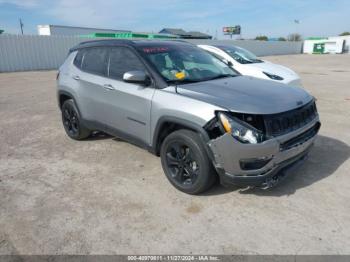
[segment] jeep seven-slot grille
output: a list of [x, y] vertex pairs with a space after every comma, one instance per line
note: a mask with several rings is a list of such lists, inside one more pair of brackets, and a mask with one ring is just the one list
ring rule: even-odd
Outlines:
[[280, 151], [284, 151], [300, 145], [304, 143], [315, 136], [318, 132], [320, 128], [320, 124], [319, 122], [314, 125], [314, 126], [295, 137], [280, 144]]
[[296, 109], [282, 113], [272, 115], [264, 116], [266, 132], [268, 136], [279, 136], [291, 132], [304, 126], [310, 122], [316, 117], [317, 113], [316, 106], [314, 100], [306, 105], [297, 109]]

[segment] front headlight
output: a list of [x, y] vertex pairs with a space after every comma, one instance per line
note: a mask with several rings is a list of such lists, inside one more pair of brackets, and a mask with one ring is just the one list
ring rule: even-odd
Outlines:
[[225, 132], [229, 133], [240, 142], [245, 143], [256, 144], [264, 141], [264, 136], [262, 132], [258, 130], [246, 123], [236, 118], [225, 113], [220, 112], [218, 116], [225, 131]]

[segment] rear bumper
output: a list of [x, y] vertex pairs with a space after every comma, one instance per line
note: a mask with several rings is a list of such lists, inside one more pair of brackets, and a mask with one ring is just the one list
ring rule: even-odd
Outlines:
[[[320, 125], [318, 117], [307, 125], [286, 135], [271, 139], [259, 144], [243, 144], [234, 139], [231, 135], [226, 134], [209, 142], [209, 146], [214, 156], [214, 164], [219, 175], [222, 184], [231, 184], [241, 186], [255, 186], [270, 187], [274, 185], [287, 175], [291, 169], [304, 161], [313, 144]], [[242, 167], [242, 161], [251, 160], [261, 160], [262, 158], [265, 161], [263, 166], [259, 166], [247, 168]]]

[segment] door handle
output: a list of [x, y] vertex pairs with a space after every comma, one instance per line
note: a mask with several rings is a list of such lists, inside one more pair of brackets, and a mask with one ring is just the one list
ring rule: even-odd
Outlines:
[[110, 84], [104, 84], [103, 87], [108, 90], [115, 90], [115, 88]]
[[76, 75], [72, 77], [74, 78], [72, 79], [79, 81], [80, 79], [81, 78], [77, 75]]

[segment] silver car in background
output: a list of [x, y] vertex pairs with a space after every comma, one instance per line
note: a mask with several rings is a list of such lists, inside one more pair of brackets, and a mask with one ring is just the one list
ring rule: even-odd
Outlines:
[[232, 184], [242, 186], [257, 186], [267, 188], [273, 186], [285, 175], [287, 170], [304, 159], [312, 146], [320, 126], [314, 98], [303, 89], [265, 80], [242, 76], [218, 59], [192, 44], [179, 41], [160, 41], [100, 40], [82, 43], [71, 49], [66, 60], [59, 70], [57, 81], [57, 92], [59, 108], [61, 109], [63, 125], [69, 137], [79, 140], [86, 138], [94, 131], [101, 131], [119, 137], [144, 148], [161, 157], [162, 166], [166, 176], [177, 189], [190, 194], [197, 194], [209, 189], [218, 177], [222, 184]]

